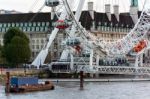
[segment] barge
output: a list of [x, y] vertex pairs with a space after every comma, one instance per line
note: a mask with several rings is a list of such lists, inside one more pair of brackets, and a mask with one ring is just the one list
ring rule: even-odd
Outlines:
[[12, 93], [16, 93], [29, 92], [38, 91], [53, 90], [54, 88], [54, 84], [53, 86], [52, 82], [48, 81], [46, 81], [43, 83], [38, 83], [38, 78], [36, 77], [13, 77], [10, 79], [9, 92]]

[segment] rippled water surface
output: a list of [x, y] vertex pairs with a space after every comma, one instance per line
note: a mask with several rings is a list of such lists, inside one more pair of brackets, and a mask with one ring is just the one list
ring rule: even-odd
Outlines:
[[12, 94], [6, 95], [4, 91], [4, 86], [0, 86], [0, 99], [150, 99], [150, 82], [102, 82], [92, 83], [94, 82], [89, 83], [85, 83], [84, 88], [84, 90], [79, 90], [79, 83], [77, 82], [69, 82], [65, 83], [59, 82], [60, 83], [56, 84], [55, 90], [46, 91], [40, 92], [27, 93], [21, 94]]

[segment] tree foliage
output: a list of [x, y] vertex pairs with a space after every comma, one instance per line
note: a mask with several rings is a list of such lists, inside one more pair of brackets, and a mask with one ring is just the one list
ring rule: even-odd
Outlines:
[[4, 64], [5, 63], [5, 59], [3, 54], [4, 48], [1, 44], [0, 46], [0, 64]]
[[29, 40], [27, 36], [23, 32], [16, 28], [11, 28], [5, 33], [4, 38], [4, 53], [6, 60], [8, 63], [17, 65], [20, 64], [27, 62], [30, 58], [31, 54], [31, 52], [29, 44]]
[[10, 41], [12, 40], [14, 36], [18, 36], [22, 38], [23, 39], [25, 39], [29, 44], [29, 39], [25, 34], [22, 30], [21, 32], [18, 28], [12, 28], [8, 29], [9, 30], [5, 33], [4, 38], [4, 46], [12, 42]]

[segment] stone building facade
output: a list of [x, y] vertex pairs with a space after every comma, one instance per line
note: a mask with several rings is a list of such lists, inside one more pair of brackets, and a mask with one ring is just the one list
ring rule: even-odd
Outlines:
[[[114, 5], [113, 7], [114, 12], [112, 14], [110, 11], [111, 5], [106, 3], [105, 7], [105, 11], [104, 13], [100, 12], [97, 12], [93, 10], [93, 2], [89, 2], [88, 5], [88, 10], [86, 11], [82, 11], [82, 13], [80, 19], [81, 25], [86, 28], [86, 30], [91, 32], [100, 39], [109, 42], [117, 41], [117, 40], [122, 38], [133, 28], [139, 17], [141, 12], [139, 11], [138, 10], [138, 4], [137, 0], [131, 0], [130, 12], [126, 13], [119, 13], [119, 5]], [[0, 14], [0, 44], [3, 45], [3, 37], [5, 32], [11, 27], [18, 27], [18, 28], [26, 33], [30, 39], [30, 45], [32, 52], [32, 56], [31, 61], [35, 58], [40, 51], [48, 41], [48, 38], [53, 28], [52, 26], [53, 20], [51, 20], [51, 14], [49, 13], [16, 13], [14, 14]], [[52, 45], [49, 50], [49, 53], [46, 60], [48, 62], [56, 60], [59, 58], [63, 50], [60, 42], [65, 38], [65, 34], [64, 31], [60, 31], [57, 35]], [[149, 55], [148, 53], [147, 56]]]

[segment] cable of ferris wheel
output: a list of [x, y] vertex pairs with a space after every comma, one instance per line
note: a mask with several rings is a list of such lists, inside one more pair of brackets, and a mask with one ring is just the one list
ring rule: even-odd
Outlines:
[[[44, 63], [46, 57], [48, 53], [48, 50], [51, 45], [59, 30], [59, 29], [55, 27], [51, 34], [52, 35], [50, 35], [48, 40], [49, 40], [47, 44], [46, 45], [45, 49], [42, 49], [40, 53], [38, 55], [34, 60], [32, 63], [32, 65], [38, 66], [36, 67], [39, 68], [39, 65]], [[64, 7], [61, 14], [59, 17], [60, 20], [65, 20], [67, 13]], [[73, 2], [71, 2], [75, 0], [70, 0], [69, 2], [68, 0], [69, 4], [73, 4]], [[40, 64], [39, 62], [40, 60]]]
[[[75, 25], [76, 23], [77, 28], [80, 28], [80, 30], [84, 35], [83, 28], [82, 30], [76, 19], [67, 1], [68, 0], [63, 0], [65, 4], [67, 7], [65, 7], [69, 10], [70, 14], [70, 15], [74, 21]], [[86, 36], [86, 35], [85, 34], [85, 36]]]
[[37, 12], [29, 21], [30, 22], [32, 22], [35, 17], [41, 12], [39, 11], [43, 11], [42, 10], [45, 6], [45, 4], [42, 5], [42, 6]]
[[[34, 7], [33, 6], [35, 6], [39, 0], [36, 0], [32, 6], [30, 8], [30, 9]], [[37, 15], [37, 14], [33, 16], [28, 22], [31, 22]], [[38, 14], [43, 8], [42, 7], [44, 6], [42, 6], [38, 11]], [[22, 17], [22, 19], [20, 20], [22, 20], [26, 17]], [[30, 12], [32, 10], [27, 11]], [[23, 31], [24, 31], [24, 30], [23, 29]]]
[[[65, 1], [66, 4], [68, 8], [71, 13], [71, 17], [72, 17], [77, 27], [78, 28], [79, 28], [81, 32], [84, 36], [80, 36], [85, 40], [88, 41], [87, 38], [87, 33], [89, 36], [90, 33], [85, 30], [81, 25], [79, 25], [75, 17], [74, 16], [74, 15], [71, 10], [67, 1]], [[85, 34], [85, 32], [86, 32], [86, 33]], [[105, 53], [105, 52], [104, 51], [104, 53]]]
[[[56, 12], [59, 12], [59, 10], [61, 10], [64, 7], [64, 3], [62, 2], [60, 3], [61, 6], [60, 7], [57, 7], [57, 9], [55, 9], [55, 7], [52, 7], [51, 10], [53, 10], [57, 18], [59, 18], [59, 13]], [[55, 10], [54, 9], [55, 9]]]
[[81, 29], [80, 30], [84, 35], [86, 38], [86, 35], [83, 30], [83, 28], [81, 28], [81, 27], [78, 23], [75, 17], [74, 16], [73, 12], [72, 12], [70, 7], [67, 1], [68, 0], [64, 0], [66, 4], [72, 18], [73, 19], [75, 24], [76, 24], [77, 28]]
[[40, 0], [35, 0], [31, 7], [29, 8], [29, 12], [32, 12], [33, 8], [36, 6], [39, 1]]

